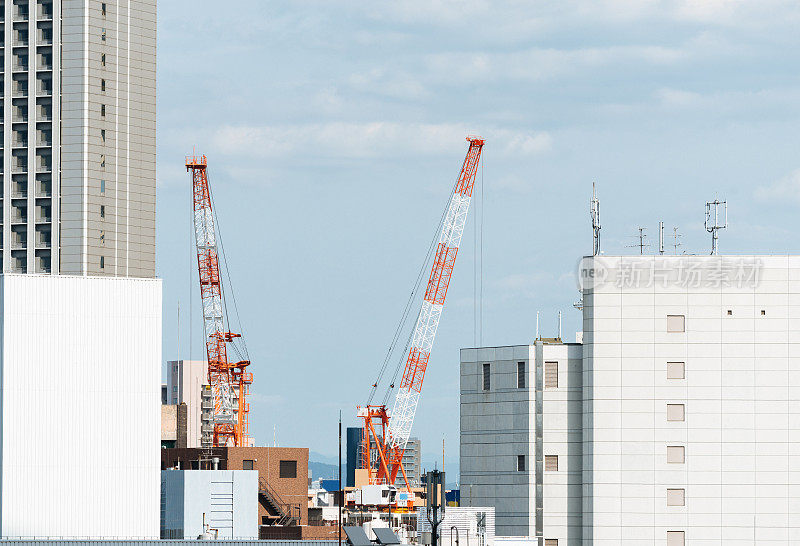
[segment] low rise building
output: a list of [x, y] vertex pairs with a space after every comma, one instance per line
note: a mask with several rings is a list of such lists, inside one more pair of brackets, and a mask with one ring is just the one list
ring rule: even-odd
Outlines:
[[161, 539], [192, 539], [203, 538], [226, 539], [258, 539], [258, 506], [253, 500], [258, 495], [258, 472], [254, 470], [212, 470], [199, 471], [167, 470], [161, 471]]

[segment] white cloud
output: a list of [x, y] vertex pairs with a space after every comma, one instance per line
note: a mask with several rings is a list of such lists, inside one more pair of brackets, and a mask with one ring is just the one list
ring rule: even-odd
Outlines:
[[[384, 122], [357, 123], [330, 122], [330, 123], [271, 126], [224, 126], [210, 137], [212, 147], [226, 154], [256, 157], [278, 157], [300, 154], [307, 157], [328, 157], [359, 158], [402, 154], [431, 155], [450, 152], [463, 147], [466, 135], [476, 132], [473, 128], [455, 124], [423, 124]], [[479, 132], [487, 141], [487, 145], [503, 154], [515, 156], [536, 154], [548, 151], [552, 146], [552, 137], [547, 132], [525, 132], [513, 130], [491, 128]]]
[[757, 187], [754, 192], [754, 196], [758, 201], [767, 202], [783, 203], [788, 201], [794, 203], [800, 202], [800, 167], [792, 172], [770, 184]]

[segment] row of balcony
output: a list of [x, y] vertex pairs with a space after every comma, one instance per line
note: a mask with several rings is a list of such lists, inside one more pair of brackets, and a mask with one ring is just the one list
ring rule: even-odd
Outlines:
[[[29, 69], [29, 56], [27, 48], [21, 47], [14, 47], [11, 62], [13, 72], [27, 72]], [[36, 71], [52, 71], [52, 49], [48, 46], [43, 46], [37, 49], [36, 58]]]
[[[21, 22], [28, 21], [30, 17], [30, 3], [26, 0], [13, 0], [11, 14], [13, 22]], [[52, 0], [37, 0], [35, 10], [37, 20], [42, 21], [52, 21], [53, 15], [53, 4]], [[0, 22], [5, 21], [5, 1], [0, 6]]]
[[[18, 98], [23, 99], [27, 98], [30, 92], [28, 74], [27, 72], [20, 72], [13, 75], [11, 90], [12, 92], [12, 98]], [[48, 97], [52, 95], [53, 82], [51, 73], [38, 73], [35, 82], [34, 94], [38, 97]], [[0, 76], [0, 98], [4, 97], [4, 79]]]
[[[12, 148], [28, 148], [28, 135], [27, 126], [22, 124], [15, 124], [11, 136], [11, 144]], [[36, 147], [48, 147], [52, 146], [52, 132], [49, 124], [41, 124], [41, 127], [37, 127], [35, 143]]]
[[[10, 196], [12, 200], [17, 199], [27, 199], [29, 193], [27, 179], [27, 175], [14, 175], [12, 179]], [[35, 181], [35, 190], [34, 195], [35, 199], [48, 199], [52, 197], [52, 182], [49, 175], [39, 175]], [[0, 176], [0, 200], [4, 199], [2, 180], [2, 176]]]
[[[47, 249], [36, 249], [34, 257], [34, 268], [36, 273], [51, 273], [51, 251], [48, 247]], [[11, 249], [11, 259], [9, 272], [14, 273], [27, 273], [27, 250], [23, 249]], [[2, 250], [2, 241], [0, 241], [0, 250]]]
[[[12, 122], [17, 123], [27, 123], [29, 118], [28, 98], [12, 98], [12, 106], [11, 110], [12, 116]], [[47, 122], [52, 121], [52, 98], [46, 97], [37, 97], [35, 106], [36, 122]], [[0, 110], [2, 110], [4, 99], [0, 98]]]
[[[12, 30], [12, 47], [28, 47], [30, 43], [29, 40], [29, 29], [28, 24], [24, 22], [14, 23]], [[37, 24], [35, 43], [37, 47], [50, 46], [53, 44], [53, 28], [51, 22], [41, 22]], [[5, 44], [5, 29], [0, 25], [0, 44]]]
[[[9, 223], [13, 225], [18, 224], [27, 225], [28, 221], [28, 209], [26, 201], [12, 199]], [[48, 199], [37, 199], [35, 219], [35, 224], [47, 224], [52, 222], [52, 210], [49, 197]], [[2, 212], [0, 213], [0, 220], [4, 220]]]
[[[11, 164], [11, 172], [15, 174], [20, 174], [27, 173], [29, 168], [28, 161], [28, 150], [25, 148], [12, 149]], [[37, 148], [35, 159], [34, 169], [36, 173], [50, 173], [52, 170], [52, 151], [48, 148]], [[2, 172], [2, 168], [4, 156], [0, 149], [0, 172]]]

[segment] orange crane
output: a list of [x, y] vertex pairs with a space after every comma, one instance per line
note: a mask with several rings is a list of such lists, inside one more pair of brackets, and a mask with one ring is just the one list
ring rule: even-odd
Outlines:
[[[394, 485], [398, 472], [402, 473], [407, 488], [410, 494], [410, 486], [402, 464], [402, 457], [409, 438], [433, 344], [453, 271], [469, 208], [481, 153], [485, 140], [479, 137], [468, 135], [469, 148], [443, 218], [435, 256], [424, 296], [410, 341], [403, 375], [395, 399], [393, 411], [389, 414], [386, 404], [359, 406], [357, 415], [364, 421], [361, 447], [362, 467], [368, 470], [370, 485]], [[373, 395], [383, 373], [381, 369], [381, 374], [373, 386]], [[373, 459], [374, 451], [378, 456]]]
[[214, 406], [211, 421], [213, 425], [213, 446], [245, 446], [249, 445], [248, 426], [249, 405], [246, 400], [254, 375], [246, 369], [250, 364], [249, 358], [229, 362], [229, 345], [234, 353], [242, 354], [236, 342], [243, 346], [243, 355], [247, 354], [241, 335], [229, 331], [217, 247], [217, 235], [210, 188], [208, 181], [206, 155], [186, 157], [186, 172], [192, 172], [194, 224], [202, 308], [208, 369], [208, 380], [212, 393]]

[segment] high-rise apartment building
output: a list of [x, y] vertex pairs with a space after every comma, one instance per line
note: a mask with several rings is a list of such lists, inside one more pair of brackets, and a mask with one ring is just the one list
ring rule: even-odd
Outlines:
[[580, 270], [583, 302], [582, 345], [542, 345], [462, 350], [461, 362], [461, 504], [497, 506], [497, 534], [524, 534], [539, 538], [539, 544], [564, 546], [581, 545], [793, 544], [800, 540], [800, 462], [800, 365], [800, 256], [599, 256], [585, 259]]
[[155, 276], [155, 124], [156, 0], [6, 0], [0, 3], [3, 57], [1, 90], [3, 139], [0, 154], [2, 218], [1, 241], [4, 272], [149, 277]]
[[[346, 431], [346, 473], [346, 487], [356, 486], [355, 471], [364, 468], [362, 462], [362, 449], [363, 427], [348, 427]], [[410, 487], [420, 487], [422, 473], [421, 466], [421, 440], [416, 437], [410, 437], [404, 450], [402, 462]], [[379, 463], [379, 456], [373, 439], [371, 459], [376, 468]], [[398, 473], [396, 483], [398, 487], [406, 485], [402, 474]]]

